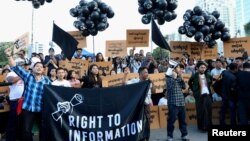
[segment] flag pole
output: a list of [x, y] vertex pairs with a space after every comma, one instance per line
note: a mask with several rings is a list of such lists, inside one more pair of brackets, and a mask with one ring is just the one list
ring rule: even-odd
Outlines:
[[93, 52], [95, 56], [95, 44], [94, 35], [93, 37]]

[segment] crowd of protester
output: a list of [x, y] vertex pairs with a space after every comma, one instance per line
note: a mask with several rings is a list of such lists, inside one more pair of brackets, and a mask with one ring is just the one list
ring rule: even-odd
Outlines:
[[[147, 97], [145, 101], [146, 109], [149, 109], [148, 106], [157, 105], [169, 105], [171, 110], [177, 110], [183, 114], [183, 107], [188, 102], [195, 103], [197, 114], [197, 125], [199, 130], [203, 131], [207, 131], [208, 125], [212, 125], [212, 103], [216, 101], [221, 101], [220, 124], [225, 126], [225, 114], [228, 107], [230, 110], [230, 125], [242, 124], [243, 125], [248, 124], [250, 107], [249, 101], [250, 99], [250, 60], [244, 57], [230, 58], [226, 58], [222, 56], [209, 60], [200, 60], [196, 59], [191, 56], [186, 56], [174, 58], [154, 58], [150, 52], [144, 53], [144, 49], [136, 53], [135, 48], [130, 50], [127, 56], [121, 57], [105, 58], [102, 53], [97, 53], [96, 56], [86, 56], [82, 55], [82, 49], [78, 49], [73, 57], [75, 59], [87, 60], [90, 62], [99, 62], [112, 61], [112, 68], [110, 72], [104, 71], [100, 75], [98, 66], [94, 64], [89, 66], [87, 74], [80, 76], [73, 70], [68, 70], [59, 66], [59, 61], [65, 60], [64, 52], [56, 55], [54, 49], [50, 48], [46, 57], [41, 53], [32, 53], [31, 58], [27, 58], [24, 49], [13, 56], [10, 50], [5, 51], [9, 64], [0, 67], [0, 73], [6, 78], [5, 82], [11, 82], [9, 98], [10, 110], [9, 119], [6, 132], [6, 141], [13, 141], [18, 138], [17, 134], [18, 116], [14, 113], [19, 99], [24, 95], [24, 104], [23, 106], [24, 112], [21, 114], [25, 117], [23, 123], [23, 130], [18, 130], [23, 132], [21, 137], [26, 141], [31, 141], [32, 135], [31, 131], [34, 121], [40, 121], [41, 117], [41, 105], [37, 101], [33, 103], [32, 100], [41, 100], [41, 93], [44, 87], [40, 84], [49, 84], [59, 86], [79, 88], [102, 88], [102, 77], [122, 73], [126, 74], [131, 73], [139, 73], [139, 78], [135, 80], [129, 80], [123, 84], [130, 84], [149, 79], [147, 74], [160, 73], [166, 73], [168, 69], [172, 67], [170, 60], [176, 61], [178, 65], [174, 66], [175, 74], [167, 77], [167, 84], [163, 93], [156, 100], [153, 95], [154, 91], [154, 84], [151, 82], [151, 89], [148, 93]], [[171, 92], [172, 87], [176, 87], [181, 90], [182, 85], [178, 84], [183, 83], [182, 76], [183, 74], [190, 74], [192, 75], [188, 83], [188, 92]], [[221, 75], [222, 77], [222, 95], [218, 95], [211, 89], [213, 82]], [[168, 127], [168, 137], [171, 141], [173, 127]], [[182, 129], [183, 137], [187, 136], [186, 125], [184, 124]], [[173, 102], [173, 93], [178, 93], [179, 99]], [[175, 119], [168, 119], [168, 122], [174, 123]], [[170, 87], [168, 84], [179, 83]], [[185, 121], [185, 113], [181, 118]], [[176, 109], [172, 106], [182, 106]], [[45, 68], [47, 68], [47, 74], [44, 73]], [[25, 91], [23, 92], [20, 87]]]

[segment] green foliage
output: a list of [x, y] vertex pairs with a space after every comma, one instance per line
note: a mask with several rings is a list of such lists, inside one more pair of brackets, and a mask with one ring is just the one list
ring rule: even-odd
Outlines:
[[7, 59], [5, 55], [4, 50], [9, 47], [13, 47], [14, 45], [14, 43], [12, 42], [0, 42], [0, 55], [1, 53], [0, 58], [0, 65], [6, 65], [7, 63]]
[[158, 48], [154, 49], [152, 54], [155, 59], [167, 59], [169, 56], [169, 51], [164, 49], [161, 49], [160, 47], [156, 47]]
[[244, 26], [245, 32], [247, 36], [250, 36], [250, 21], [245, 25]]

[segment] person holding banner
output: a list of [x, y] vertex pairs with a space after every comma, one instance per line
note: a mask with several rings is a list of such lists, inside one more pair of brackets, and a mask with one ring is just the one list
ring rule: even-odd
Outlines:
[[171, 75], [167, 75], [166, 96], [167, 94], [168, 104], [168, 110], [167, 129], [167, 141], [172, 141], [173, 139], [174, 124], [176, 120], [176, 118], [178, 118], [179, 124], [179, 128], [181, 132], [181, 137], [183, 141], [187, 141], [189, 140], [187, 136], [188, 135], [187, 128], [186, 118], [185, 101], [184, 95], [182, 90], [186, 88], [186, 86], [184, 80], [182, 79], [182, 75], [183, 73], [180, 66], [181, 64], [176, 63], [178, 62], [173, 63], [171, 63], [175, 61], [170, 61], [170, 68], [172, 71]]
[[207, 65], [205, 62], [201, 61], [197, 63], [196, 67], [198, 71], [193, 75], [192, 75], [188, 83], [191, 90], [195, 98], [196, 103], [197, 121], [198, 129], [203, 132], [205, 132], [208, 130], [208, 126], [211, 125], [212, 125], [212, 105], [211, 90], [210, 90], [213, 80], [212, 76], [208, 73], [206, 72], [207, 66]]
[[[147, 95], [145, 99], [145, 111], [147, 118], [146, 126], [148, 126], [148, 128], [145, 127], [145, 129], [151, 129], [149, 128], [150, 126], [150, 106], [153, 106], [153, 102], [151, 96], [152, 93], [155, 93], [156, 89], [155, 90], [155, 86], [151, 81], [150, 87], [148, 91]], [[126, 82], [126, 84], [132, 84], [137, 83], [141, 81], [144, 81], [149, 79], [148, 75], [148, 71], [147, 67], [140, 67], [138, 72], [139, 74], [139, 78], [132, 79]], [[145, 139], [147, 141], [149, 140], [150, 134], [150, 130], [149, 131], [145, 131], [143, 132], [148, 135], [147, 136]]]
[[[13, 58], [11, 48], [7, 48], [6, 50], [5, 48], [5, 53], [8, 59], [8, 63], [10, 64], [12, 70], [23, 80], [25, 85], [23, 94], [24, 100], [22, 107], [23, 111], [22, 110], [23, 118], [23, 141], [31, 141], [33, 140], [32, 135], [32, 128], [35, 121], [38, 123], [39, 131], [41, 127], [41, 122], [42, 117], [41, 115], [42, 107], [43, 93], [44, 85], [49, 84], [51, 84], [51, 82], [47, 76], [46, 78], [43, 74], [44, 68], [42, 62], [37, 62], [33, 65], [32, 72], [29, 72], [24, 69], [20, 66], [16, 66], [16, 64]], [[40, 131], [39, 136], [40, 140], [42, 136], [41, 132]]]
[[102, 86], [102, 82], [101, 78], [99, 74], [99, 70], [97, 65], [96, 64], [92, 64], [92, 66], [91, 64], [88, 71], [88, 75], [83, 77], [83, 79], [82, 77], [83, 83], [82, 88], [101, 88]]

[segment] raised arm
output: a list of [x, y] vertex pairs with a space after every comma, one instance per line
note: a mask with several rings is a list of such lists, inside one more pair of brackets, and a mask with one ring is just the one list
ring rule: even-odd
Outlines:
[[14, 61], [11, 48], [6, 48], [5, 51], [5, 55], [7, 56], [8, 60], [8, 62], [11, 67], [16, 66], [16, 62]]

